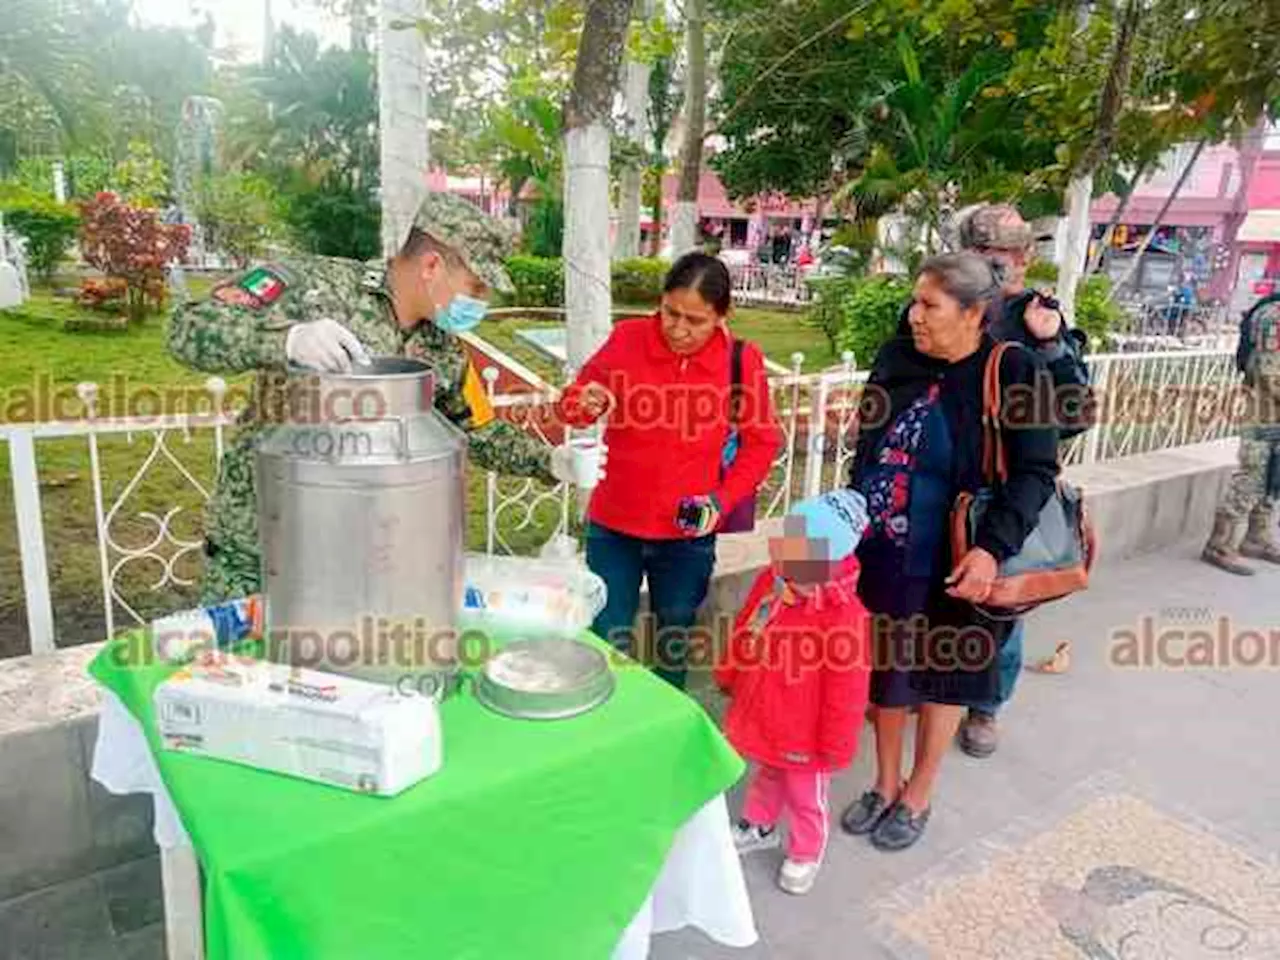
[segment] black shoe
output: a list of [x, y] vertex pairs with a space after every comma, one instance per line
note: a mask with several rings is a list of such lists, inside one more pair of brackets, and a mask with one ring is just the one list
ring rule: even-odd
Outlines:
[[899, 801], [883, 816], [870, 837], [872, 845], [883, 851], [894, 851], [903, 850], [915, 844], [923, 834], [932, 810], [928, 808], [914, 816], [906, 805]]
[[867, 790], [857, 801], [847, 807], [842, 814], [840, 822], [843, 830], [852, 835], [866, 835], [875, 830], [889, 808], [888, 800], [875, 790]]

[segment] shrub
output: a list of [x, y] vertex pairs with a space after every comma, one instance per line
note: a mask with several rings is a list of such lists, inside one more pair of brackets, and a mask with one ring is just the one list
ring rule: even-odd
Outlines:
[[563, 204], [556, 200], [539, 199], [530, 209], [523, 236], [525, 251], [532, 256], [544, 258], [554, 258], [563, 250], [564, 214]]
[[802, 322], [821, 331], [827, 340], [831, 353], [838, 352], [838, 340], [845, 325], [844, 302], [860, 282], [862, 278], [852, 277], [832, 277], [808, 280], [816, 298], [803, 315]]
[[615, 303], [628, 304], [656, 304], [661, 298], [663, 283], [670, 264], [664, 260], [653, 258], [632, 258], [613, 262], [611, 267], [612, 285], [612, 295]]
[[371, 191], [354, 188], [335, 181], [316, 185], [299, 184], [286, 191], [285, 209], [288, 222], [303, 249], [313, 254], [369, 261], [381, 253], [380, 208]]
[[1077, 288], [1075, 311], [1075, 325], [1087, 335], [1090, 352], [1097, 348], [1101, 352], [1110, 348], [1112, 335], [1121, 324], [1124, 316], [1120, 307], [1110, 300], [1111, 282], [1106, 276], [1096, 275], [1083, 280]]
[[[512, 305], [528, 307], [543, 307], [558, 308], [564, 306], [564, 277], [562, 258], [518, 255], [507, 259], [505, 263], [515, 291], [508, 299]], [[614, 262], [611, 267], [612, 298], [615, 304], [632, 305], [649, 305], [657, 303], [661, 297], [662, 287], [669, 265], [665, 260], [652, 258], [633, 258]]]
[[[90, 199], [98, 193], [109, 189], [114, 175], [115, 165], [108, 157], [89, 154], [72, 154], [64, 158], [63, 167], [66, 180], [67, 196], [72, 199]], [[50, 194], [54, 189], [54, 163], [52, 159], [30, 157], [20, 160], [17, 167], [17, 178], [20, 184], [40, 195]]]
[[103, 193], [81, 206], [82, 223], [80, 237], [81, 252], [87, 262], [101, 271], [110, 279], [125, 282], [125, 309], [131, 321], [142, 320], [149, 307], [162, 308], [165, 294], [165, 268], [175, 260], [180, 261], [185, 257], [190, 238], [190, 230], [186, 225], [161, 224], [156, 211], [127, 204], [113, 193]]
[[276, 212], [269, 183], [261, 178], [245, 174], [229, 173], [208, 178], [200, 183], [197, 194], [196, 217], [205, 231], [207, 246], [228, 254], [241, 268], [259, 256], [270, 234], [270, 228]]
[[909, 281], [901, 277], [882, 275], [855, 280], [842, 300], [843, 326], [836, 339], [838, 350], [851, 350], [859, 367], [869, 367], [881, 347], [895, 336], [902, 309], [910, 299], [912, 286]]
[[94, 310], [119, 312], [123, 310], [128, 291], [128, 284], [120, 277], [104, 277], [102, 278], [87, 278], [83, 280], [76, 300], [80, 305]]
[[28, 261], [34, 272], [47, 282], [73, 242], [79, 226], [79, 218], [74, 208], [20, 187], [2, 187], [0, 191], [0, 210], [8, 226], [25, 238]]
[[150, 143], [134, 140], [128, 144], [127, 157], [116, 166], [113, 184], [128, 202], [139, 207], [158, 207], [167, 189], [168, 177], [164, 163], [156, 156]]
[[1029, 267], [1026, 274], [1026, 286], [1031, 287], [1053, 287], [1058, 282], [1058, 266], [1050, 260], [1037, 259]]
[[505, 263], [515, 291], [510, 298], [514, 305], [529, 307], [559, 307], [563, 305], [564, 295], [563, 263], [561, 259], [519, 255], [509, 258]]

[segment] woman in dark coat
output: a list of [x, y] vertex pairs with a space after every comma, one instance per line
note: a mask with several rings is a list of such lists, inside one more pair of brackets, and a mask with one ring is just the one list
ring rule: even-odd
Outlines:
[[[932, 257], [920, 269], [909, 314], [910, 337], [899, 337], [882, 347], [868, 380], [850, 483], [866, 496], [872, 524], [858, 551], [862, 567], [859, 592], [872, 617], [877, 660], [872, 680], [878, 770], [876, 784], [844, 812], [841, 825], [852, 834], [868, 834], [880, 849], [903, 849], [917, 841], [927, 823], [936, 776], [966, 708], [993, 699], [998, 685], [997, 655], [1014, 623], [986, 618], [972, 605], [984, 601], [1001, 560], [1017, 553], [1052, 493], [1057, 474], [1057, 430], [1049, 416], [1041, 423], [1001, 422], [1009, 473], [978, 528], [972, 548], [962, 557], [950, 556], [949, 519], [957, 494], [982, 488], [982, 384], [984, 367], [995, 343], [983, 330], [983, 313], [999, 286], [986, 259], [969, 252]], [[1030, 391], [1040, 363], [1029, 350], [1009, 349], [1000, 367], [1006, 404], [1012, 384], [1025, 384]], [[919, 708], [915, 760], [906, 782], [901, 774], [905, 727], [910, 708]]]

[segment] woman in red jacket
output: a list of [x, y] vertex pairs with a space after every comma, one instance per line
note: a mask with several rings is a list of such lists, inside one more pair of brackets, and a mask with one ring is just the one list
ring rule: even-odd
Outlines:
[[[732, 288], [727, 268], [718, 258], [693, 252], [677, 260], [666, 278], [659, 311], [652, 317], [620, 322], [562, 397], [559, 413], [570, 426], [584, 427], [604, 417], [609, 468], [590, 498], [586, 551], [588, 567], [607, 583], [607, 604], [593, 625], [596, 633], [624, 651], [631, 649], [642, 581], [647, 579], [655, 628], [657, 673], [679, 688], [685, 684], [688, 631], [707, 592], [715, 558], [715, 536], [722, 519], [756, 491], [768, 473], [783, 439], [772, 410], [762, 353], [752, 344], [735, 341], [728, 329]], [[735, 351], [740, 360], [741, 392], [733, 414], [730, 399]]]
[[779, 846], [779, 825], [784, 816], [789, 822], [786, 856], [778, 875], [778, 886], [791, 894], [806, 894], [817, 878], [829, 833], [828, 791], [831, 773], [852, 763], [868, 698], [870, 667], [866, 611], [857, 594], [858, 564], [854, 552], [868, 522], [865, 499], [855, 491], [840, 490], [798, 504], [784, 521], [784, 536], [770, 540], [771, 567], [762, 572], [747, 597], [728, 647], [716, 669], [716, 684], [732, 699], [725, 720], [725, 735], [741, 754], [756, 764], [734, 835], [740, 853]]

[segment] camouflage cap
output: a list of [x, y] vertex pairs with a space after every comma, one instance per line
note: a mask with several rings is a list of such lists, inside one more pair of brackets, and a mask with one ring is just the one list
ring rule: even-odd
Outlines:
[[1034, 237], [1031, 229], [1014, 206], [1006, 203], [995, 204], [985, 203], [969, 208], [960, 225], [960, 243], [966, 249], [1024, 250], [1032, 245]]
[[504, 266], [504, 259], [514, 250], [514, 236], [506, 226], [461, 197], [446, 192], [433, 192], [426, 195], [420, 204], [414, 217], [413, 226], [456, 251], [472, 271], [493, 290], [502, 293], [511, 293], [513, 288]]

